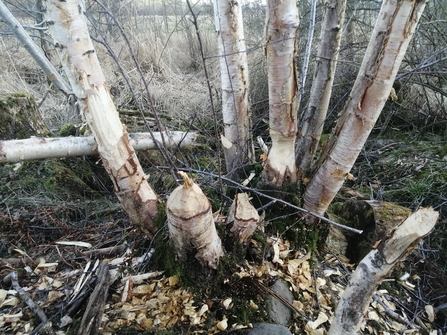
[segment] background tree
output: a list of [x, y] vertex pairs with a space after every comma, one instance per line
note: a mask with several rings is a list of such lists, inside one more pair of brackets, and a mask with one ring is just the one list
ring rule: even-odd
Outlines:
[[299, 177], [306, 178], [311, 175], [312, 167], [322, 134], [331, 96], [335, 75], [341, 40], [344, 28], [344, 21], [346, 1], [327, 1], [325, 4], [324, 18], [322, 24], [314, 75], [307, 109], [300, 114], [298, 126], [297, 152], [296, 153]]

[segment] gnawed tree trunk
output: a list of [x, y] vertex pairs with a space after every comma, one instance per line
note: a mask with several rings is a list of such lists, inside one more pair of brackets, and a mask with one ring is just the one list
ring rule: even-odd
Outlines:
[[134, 223], [149, 237], [156, 231], [153, 221], [157, 214], [157, 196], [148, 183], [147, 178], [130, 143], [126, 128], [122, 125], [106, 84], [104, 76], [93, 45], [88, 32], [84, 10], [83, 1], [75, 0], [60, 1], [56, 0], [47, 0], [42, 3], [46, 8], [44, 16], [49, 26], [49, 31], [54, 41], [58, 41], [56, 46], [66, 73], [74, 92], [78, 99], [81, 112], [88, 124], [96, 140], [102, 161], [114, 185], [115, 192], [123, 207]]
[[342, 185], [366, 141], [390, 93], [394, 80], [411, 38], [425, 6], [425, 1], [409, 0], [400, 1], [388, 0], [383, 3], [361, 67], [352, 91], [330, 139], [319, 160], [318, 169], [307, 187], [304, 196], [304, 208], [321, 215], [325, 212]]
[[410, 216], [386, 237], [379, 242], [376, 248], [366, 255], [364, 259], [360, 262], [355, 271], [352, 275], [348, 285], [343, 293], [330, 328], [329, 335], [348, 335], [357, 334], [364, 314], [369, 304], [373, 294], [379, 284], [398, 262], [402, 260], [417, 246], [419, 241], [433, 229], [437, 221], [439, 214], [432, 209], [428, 208], [419, 210]]
[[247, 193], [240, 193], [236, 194], [235, 198], [229, 212], [227, 219], [227, 224], [230, 224], [231, 226], [230, 232], [238, 239], [238, 243], [243, 244], [247, 243], [251, 238], [254, 232], [258, 226], [260, 222], [260, 217], [257, 211], [250, 202], [249, 197]]
[[267, 44], [266, 49], [268, 73], [269, 97], [269, 133], [272, 143], [267, 157], [264, 163], [263, 180], [268, 183], [280, 187], [285, 181], [296, 182], [295, 145], [297, 130], [297, 96], [298, 88], [297, 77], [294, 59], [296, 48], [296, 39], [299, 22], [298, 9], [294, 0], [267, 0]]
[[197, 251], [196, 257], [201, 264], [216, 269], [220, 258], [224, 254], [222, 244], [215, 227], [211, 204], [198, 185], [193, 182], [184, 172], [178, 172], [184, 180], [184, 185], [178, 187], [172, 192], [167, 201], [166, 206], [169, 234], [174, 243], [174, 246], [180, 259], [185, 260], [189, 250], [193, 249]]
[[330, 100], [340, 46], [346, 5], [346, 0], [330, 0], [325, 3], [326, 8], [322, 25], [316, 63], [316, 67], [312, 84], [309, 103], [307, 110], [300, 116], [299, 129], [299, 135], [297, 141], [297, 150], [296, 155], [299, 175], [304, 178], [309, 177], [314, 159], [320, 140]]
[[251, 114], [248, 96], [249, 81], [246, 49], [242, 17], [242, 1], [214, 0], [215, 24], [218, 35], [218, 47], [220, 56], [220, 63], [222, 98], [222, 111], [224, 127], [224, 134], [221, 139], [224, 151], [227, 171], [233, 178], [240, 177], [240, 169], [248, 163], [251, 163], [254, 156], [254, 151], [251, 130]]
[[[98, 149], [97, 144], [93, 135], [88, 137], [73, 137], [47, 138], [35, 137], [28, 139], [20, 140], [0, 141], [0, 163], [13, 162], [17, 162], [34, 159], [57, 158], [81, 156], [98, 155]], [[137, 133], [129, 134], [130, 138], [130, 144], [135, 151], [154, 150], [158, 149], [156, 142], [161, 143], [163, 142], [161, 133], [157, 132], [153, 132], [153, 134], [145, 133]], [[175, 132], [163, 132], [164, 143], [167, 148], [177, 148], [186, 147], [194, 145], [197, 133], [186, 133], [177, 131]]]

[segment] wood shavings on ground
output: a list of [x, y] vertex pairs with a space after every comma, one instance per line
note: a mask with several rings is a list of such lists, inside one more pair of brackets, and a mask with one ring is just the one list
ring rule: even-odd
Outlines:
[[[318, 260], [309, 252], [291, 249], [289, 241], [274, 236], [268, 239], [273, 251], [271, 257], [259, 262], [246, 262], [238, 266], [237, 270], [219, 284], [226, 289], [221, 296], [209, 296], [205, 293], [196, 293], [181, 286], [180, 278], [155, 269], [140, 273], [133, 271], [155, 252], [152, 248], [143, 255], [133, 255], [128, 247], [116, 248], [123, 253], [101, 261], [108, 264], [111, 284], [100, 327], [101, 334], [116, 334], [125, 328], [140, 332], [188, 328], [191, 334], [216, 334], [252, 327], [253, 322], [270, 321], [265, 313], [267, 296], [274, 294], [268, 287], [278, 278], [283, 279], [289, 286], [294, 298], [287, 306], [293, 311], [293, 317], [288, 327], [293, 334], [322, 335], [329, 329], [337, 302], [344, 290], [354, 267], [331, 254]], [[45, 312], [49, 318], [60, 315], [53, 325], [59, 329], [54, 333], [63, 335], [73, 331], [74, 322], [82, 312], [85, 301], [95, 286], [98, 259], [81, 259], [70, 268], [63, 262], [53, 262], [42, 257], [27, 271], [21, 272], [18, 279], [22, 287]], [[361, 331], [365, 334], [383, 335], [388, 334], [419, 334], [423, 331], [429, 334], [437, 334], [432, 325], [436, 318], [434, 306], [422, 303], [417, 312], [412, 312], [411, 307], [420, 303], [415, 293], [418, 288], [420, 278], [408, 274], [385, 282], [376, 293], [365, 316]], [[0, 333], [29, 334], [38, 326], [32, 310], [17, 296], [17, 292], [4, 284], [0, 288]], [[240, 305], [241, 298], [246, 300], [245, 306], [250, 312], [251, 317], [242, 322], [237, 318], [241, 312]], [[59, 244], [61, 255], [70, 248], [80, 247], [78, 244]], [[249, 293], [244, 297], [241, 293]]]

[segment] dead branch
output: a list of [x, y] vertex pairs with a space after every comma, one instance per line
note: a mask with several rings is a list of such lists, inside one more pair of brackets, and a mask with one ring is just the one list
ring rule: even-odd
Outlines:
[[[51, 322], [49, 322], [47, 317], [44, 312], [30, 297], [21, 287], [18, 280], [17, 272], [14, 271], [7, 275], [3, 280], [6, 284], [11, 284], [12, 288], [16, 291], [19, 296], [27, 305], [39, 318], [41, 320], [41, 324], [37, 328], [46, 334], [54, 334]], [[45, 326], [45, 332], [43, 329]]]
[[[49, 158], [57, 158], [81, 156], [98, 155], [98, 147], [93, 135], [86, 137], [43, 138], [35, 137], [27, 139], [4, 141], [0, 141], [0, 163], [13, 162], [18, 162], [27, 160]], [[168, 131], [170, 132], [155, 132], [151, 135], [150, 133], [137, 133], [129, 134], [130, 139], [130, 143], [133, 147], [137, 151], [158, 149], [158, 143], [164, 138], [167, 148], [185, 147], [194, 145], [197, 134], [193, 132]]]
[[108, 265], [104, 263], [101, 263], [98, 270], [99, 271], [95, 288], [89, 299], [87, 307], [82, 319], [80, 328], [77, 335], [93, 335], [98, 333], [98, 330], [101, 324], [102, 316], [104, 312], [108, 289], [109, 287], [110, 278]]
[[94, 258], [103, 257], [111, 257], [113, 256], [122, 254], [125, 250], [127, 246], [126, 244], [121, 244], [121, 245], [110, 247], [92, 250], [90, 250], [82, 252], [83, 256], [90, 259]]

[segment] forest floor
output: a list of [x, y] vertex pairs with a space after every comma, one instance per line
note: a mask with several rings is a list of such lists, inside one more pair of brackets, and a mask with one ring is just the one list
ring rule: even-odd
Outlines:
[[[292, 301], [282, 301], [294, 314], [287, 327], [295, 334], [324, 334], [329, 328], [336, 304], [355, 267], [346, 257], [312, 239], [313, 229], [302, 225], [293, 213], [284, 208], [267, 210], [265, 222], [250, 243], [245, 258], [236, 262], [228, 257], [220, 271], [201, 273], [202, 278], [188, 276], [183, 267], [168, 250], [169, 245], [165, 227], [152, 242], [141, 236], [122, 211], [104, 172], [93, 158], [69, 158], [65, 159], [27, 162], [0, 166], [0, 279], [0, 332], [4, 334], [37, 334], [41, 326], [52, 326], [56, 334], [73, 334], [86, 325], [82, 318], [93, 318], [98, 309], [105, 311], [99, 321], [102, 334], [217, 334], [242, 333], [256, 322], [271, 322], [267, 307], [269, 297], [279, 295], [268, 288], [280, 277], [289, 284], [294, 297]], [[411, 209], [432, 206], [442, 214], [434, 232], [382, 283], [368, 309], [362, 329], [363, 334], [441, 334], [447, 331], [447, 264], [444, 247], [447, 236], [447, 145], [441, 138], [430, 136], [416, 140], [396, 140], [395, 133], [391, 139], [374, 138], [369, 141], [353, 169], [354, 180], [349, 180], [335, 202], [357, 199], [392, 201]], [[151, 180], [161, 197], [165, 197], [169, 178], [151, 166]], [[99, 292], [106, 287], [104, 304], [88, 304], [89, 297]], [[225, 221], [226, 208], [214, 202], [217, 224]], [[203, 182], [205, 191], [207, 175], [197, 177], [197, 183]], [[107, 264], [108, 275], [100, 274], [101, 264]], [[142, 161], [155, 153], [139, 154]], [[172, 259], [169, 265], [166, 261], [166, 255]], [[289, 219], [286, 225], [277, 222]]]

